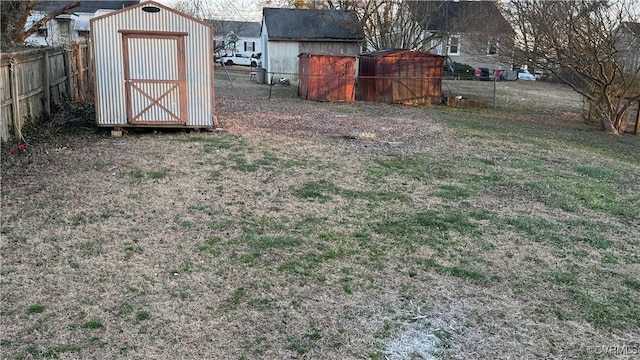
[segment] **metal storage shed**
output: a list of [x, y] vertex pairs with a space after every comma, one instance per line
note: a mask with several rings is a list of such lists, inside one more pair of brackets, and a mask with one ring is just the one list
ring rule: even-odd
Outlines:
[[361, 54], [359, 63], [357, 97], [360, 100], [389, 103], [439, 103], [441, 99], [441, 86], [443, 70], [444, 57], [423, 52], [409, 50], [393, 49]]
[[135, 126], [208, 128], [216, 124], [214, 89], [213, 29], [211, 25], [153, 1], [149, 1], [103, 15], [90, 20], [96, 80], [96, 105], [97, 126], [116, 127]]
[[355, 96], [356, 62], [358, 58], [354, 55], [345, 55], [301, 53], [299, 56], [299, 74], [298, 95], [305, 99], [318, 101], [341, 102], [354, 102]]

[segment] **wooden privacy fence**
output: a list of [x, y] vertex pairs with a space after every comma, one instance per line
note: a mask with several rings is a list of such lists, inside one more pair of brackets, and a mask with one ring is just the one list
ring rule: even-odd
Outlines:
[[50, 114], [52, 106], [59, 106], [67, 99], [85, 101], [93, 98], [93, 73], [89, 56], [89, 46], [85, 44], [72, 44], [64, 47], [44, 48], [2, 54], [0, 66], [0, 140], [5, 141], [14, 136], [18, 139], [22, 137], [22, 129], [27, 119], [36, 119], [43, 115]]

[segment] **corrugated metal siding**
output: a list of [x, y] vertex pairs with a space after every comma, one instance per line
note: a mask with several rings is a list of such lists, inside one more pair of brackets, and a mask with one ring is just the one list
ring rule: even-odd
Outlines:
[[365, 57], [362, 56], [359, 58], [358, 75], [357, 99], [368, 101], [375, 101], [376, 87], [375, 74], [376, 76], [376, 58], [367, 56]]
[[[91, 20], [96, 76], [96, 106], [98, 126], [127, 125], [125, 90], [124, 82], [123, 35], [117, 32], [120, 30], [176, 32], [186, 32], [185, 41], [185, 50], [188, 118], [186, 126], [212, 126], [215, 111], [213, 81], [213, 52], [212, 45], [213, 37], [212, 28], [189, 17], [183, 16], [159, 4], [147, 2]], [[150, 44], [139, 44], [135, 54], [139, 65], [135, 65], [135, 70], [150, 75], [158, 75], [149, 69], [160, 69], [155, 71], [166, 71], [172, 61], [176, 61], [168, 42], [157, 41]], [[143, 12], [142, 7], [152, 5], [161, 9], [158, 13]]]
[[301, 54], [299, 60], [299, 69], [300, 77], [298, 91], [298, 95], [308, 100], [338, 102], [353, 102], [355, 98], [356, 56], [343, 56], [327, 54]]
[[334, 54], [355, 55], [359, 54], [361, 50], [359, 43], [355, 42], [329, 41], [325, 42], [321, 41], [316, 41], [312, 42], [300, 42], [299, 49], [300, 53], [330, 54]]
[[361, 56], [359, 68], [359, 82], [357, 99], [361, 100], [390, 103], [427, 103], [440, 101], [441, 89], [443, 58], [425, 53], [410, 51], [400, 51], [395, 53], [391, 52], [369, 55], [365, 54]]
[[[167, 111], [177, 115], [181, 112], [178, 90], [173, 83], [144, 82], [144, 80], [178, 80], [178, 56], [177, 41], [173, 39], [160, 39], [130, 38], [128, 42], [130, 73], [131, 79], [136, 79], [136, 85], [145, 93], [156, 99], [160, 98], [165, 92], [170, 91], [159, 100], [161, 106], [152, 106], [151, 100], [138, 91], [131, 91], [132, 114], [140, 114], [136, 121], [155, 121], [159, 122], [172, 120]], [[155, 54], [160, 52], [164, 57], [149, 58], [147, 54]], [[152, 107], [145, 111], [148, 106]]]
[[299, 81], [297, 89], [297, 95], [305, 99], [309, 99], [309, 91], [311, 79], [310, 78], [310, 56], [302, 56], [305, 54], [301, 54], [298, 61], [299, 63]]

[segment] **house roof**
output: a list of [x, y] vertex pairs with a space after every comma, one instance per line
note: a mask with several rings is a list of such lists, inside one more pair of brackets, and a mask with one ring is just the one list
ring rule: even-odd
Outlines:
[[[119, 10], [125, 7], [131, 6], [139, 3], [139, 1], [110, 1], [80, 1], [80, 5], [70, 10], [70, 12], [94, 13], [99, 9]], [[73, 2], [74, 1], [42, 1], [35, 5], [33, 10], [47, 12], [52, 12], [61, 8]]]
[[636, 22], [624, 22], [623, 24], [633, 33], [638, 36], [640, 36], [640, 23]]
[[73, 30], [80, 31], [90, 31], [89, 19], [74, 19], [72, 27], [73, 27]]
[[261, 28], [261, 24], [258, 22], [227, 21], [220, 20], [205, 19], [205, 21], [213, 25], [215, 35], [220, 36], [224, 36], [228, 34], [232, 31], [237, 35], [242, 38], [256, 38], [260, 37]]
[[267, 29], [269, 40], [329, 40], [360, 41], [364, 39], [364, 34], [361, 26], [358, 22], [356, 13], [352, 11], [333, 10], [299, 9], [263, 8], [263, 22]]
[[434, 1], [429, 4], [435, 11], [431, 13], [428, 19], [424, 19], [426, 24], [426, 29], [430, 31], [440, 31], [464, 33], [475, 32], [486, 32], [489, 30], [495, 33], [513, 33], [513, 29], [509, 23], [501, 13], [495, 1]]

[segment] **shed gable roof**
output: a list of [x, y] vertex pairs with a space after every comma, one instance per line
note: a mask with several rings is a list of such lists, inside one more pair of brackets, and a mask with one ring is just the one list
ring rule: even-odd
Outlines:
[[364, 40], [364, 34], [361, 26], [358, 22], [355, 11], [330, 10], [300, 9], [263, 8], [263, 22], [267, 29], [269, 40], [328, 40], [359, 41]]
[[[118, 16], [124, 12], [134, 11], [135, 9], [142, 8], [143, 12], [147, 7], [156, 7], [167, 12], [180, 17], [188, 19], [193, 22], [201, 24], [210, 29], [212, 29], [212, 25], [207, 22], [193, 17], [162, 4], [158, 3], [154, 1], [144, 1], [132, 6], [118, 10], [107, 13], [103, 15], [94, 17], [89, 20], [90, 24], [97, 21], [101, 21], [106, 18]], [[210, 30], [211, 35], [213, 35], [213, 30]]]
[[636, 22], [624, 22], [623, 24], [627, 27], [630, 32], [637, 36], [640, 36], [640, 23]]

